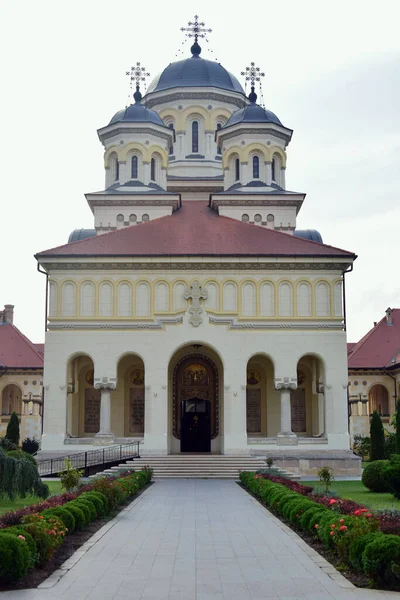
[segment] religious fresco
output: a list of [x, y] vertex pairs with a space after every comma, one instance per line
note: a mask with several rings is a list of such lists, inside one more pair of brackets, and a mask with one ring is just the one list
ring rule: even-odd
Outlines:
[[144, 370], [142, 369], [134, 369], [131, 374], [130, 376], [130, 380], [133, 385], [142, 386], [144, 385]]
[[191, 364], [184, 369], [182, 376], [182, 384], [191, 386], [192, 385], [209, 385], [210, 381], [208, 370], [202, 365], [198, 364]]
[[91, 370], [88, 370], [85, 376], [85, 381], [88, 385], [93, 386], [94, 384], [94, 369], [89, 369]]
[[250, 370], [247, 374], [247, 384], [250, 385], [255, 385], [259, 383], [260, 381], [260, 375], [258, 371], [254, 370]]
[[297, 372], [297, 384], [298, 386], [302, 385], [305, 381], [305, 373], [301, 370], [298, 369]]

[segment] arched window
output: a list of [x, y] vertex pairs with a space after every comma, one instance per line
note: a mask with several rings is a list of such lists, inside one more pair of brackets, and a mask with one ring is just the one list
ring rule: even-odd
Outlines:
[[151, 161], [151, 181], [155, 181], [156, 179], [156, 162], [155, 158], [152, 158]]
[[115, 181], [118, 181], [119, 179], [119, 164], [118, 157], [116, 157], [115, 160]]
[[198, 139], [198, 132], [199, 126], [198, 121], [193, 121], [192, 124], [192, 152], [196, 154], [199, 150]]
[[253, 159], [253, 179], [259, 179], [259, 158], [258, 156], [254, 156]]
[[277, 159], [273, 158], [271, 166], [271, 171], [272, 181], [276, 182], [276, 160]]
[[[222, 146], [220, 142], [219, 141], [217, 148], [217, 155], [221, 155], [222, 153]], [[219, 122], [217, 125], [217, 130], [219, 130], [223, 127], [222, 126]]]
[[[174, 148], [172, 144], [169, 148], [169, 155], [172, 155], [174, 151]], [[172, 130], [174, 129], [174, 127], [173, 123], [171, 123], [167, 126]]]
[[136, 156], [132, 156], [131, 161], [131, 178], [133, 179], [137, 179], [138, 177], [138, 157]]
[[235, 161], [235, 181], [239, 181], [240, 179], [240, 162], [239, 158], [236, 158]]

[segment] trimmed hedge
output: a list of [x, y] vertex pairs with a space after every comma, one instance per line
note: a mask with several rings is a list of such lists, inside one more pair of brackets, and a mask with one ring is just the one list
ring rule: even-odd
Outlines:
[[30, 553], [27, 543], [12, 533], [5, 533], [0, 536], [0, 582], [5, 584], [17, 581], [23, 578], [26, 574], [30, 565]]
[[389, 464], [389, 460], [377, 460], [370, 463], [364, 468], [362, 475], [362, 483], [371, 491], [379, 493], [390, 492], [390, 489], [385, 477], [384, 473], [386, 468]]
[[84, 513], [82, 509], [71, 501], [62, 506], [64, 509], [71, 513], [75, 521], [75, 530], [80, 530], [84, 528], [86, 524], [86, 518]]
[[48, 509], [42, 512], [42, 515], [47, 516], [54, 516], [59, 518], [63, 523], [68, 533], [72, 533], [75, 529], [75, 518], [71, 512], [67, 508], [63, 507], [58, 507], [56, 508]]
[[240, 473], [241, 483], [250, 490], [270, 508], [297, 527], [311, 533], [320, 539], [324, 546], [336, 552], [342, 563], [351, 565], [354, 570], [361, 570], [375, 582], [390, 582], [392, 589], [400, 589], [400, 536], [387, 534], [378, 529], [383, 521], [366, 508], [356, 508], [353, 512], [345, 514], [341, 513], [342, 503], [341, 499], [324, 498], [324, 502], [319, 502], [309, 494], [301, 494], [292, 490], [292, 482], [288, 481], [287, 487], [282, 483], [277, 483], [268, 476], [255, 475], [254, 473]]

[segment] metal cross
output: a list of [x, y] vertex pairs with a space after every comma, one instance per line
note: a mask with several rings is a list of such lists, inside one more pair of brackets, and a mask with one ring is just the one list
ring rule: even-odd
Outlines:
[[240, 75], [245, 76], [246, 81], [250, 81], [252, 87], [255, 85], [255, 82], [258, 82], [262, 79], [260, 78], [265, 76], [265, 72], [260, 72], [260, 68], [256, 67], [254, 62], [250, 62], [250, 67], [246, 67], [245, 71], [242, 71]]
[[199, 16], [195, 14], [194, 18], [194, 22], [190, 21], [188, 23], [188, 27], [184, 28], [183, 26], [181, 29], [182, 32], [189, 32], [185, 34], [190, 38], [194, 37], [196, 43], [199, 37], [204, 39], [207, 33], [211, 33], [213, 29], [207, 29], [204, 22], [199, 22]]
[[136, 62], [136, 66], [132, 66], [129, 71], [126, 72], [126, 75], [130, 77], [130, 84], [131, 90], [133, 87], [133, 82], [136, 81], [136, 89], [139, 89], [140, 85], [140, 82], [145, 82], [146, 78], [150, 76], [150, 72], [146, 72], [146, 68], [141, 66], [141, 62]]
[[201, 285], [198, 281], [194, 281], [186, 291], [184, 296], [185, 300], [192, 299], [192, 303], [189, 311], [191, 314], [189, 321], [195, 327], [199, 326], [202, 321], [202, 317], [199, 315], [204, 311], [200, 304], [200, 299], [207, 299], [208, 295], [207, 291], [202, 289]]

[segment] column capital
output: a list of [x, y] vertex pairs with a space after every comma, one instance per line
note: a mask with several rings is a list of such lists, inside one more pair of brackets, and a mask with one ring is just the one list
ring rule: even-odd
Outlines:
[[293, 390], [297, 389], [297, 377], [278, 377], [274, 379], [274, 385], [276, 390]]
[[116, 388], [117, 382], [116, 378], [106, 377], [95, 377], [94, 380], [94, 388], [102, 390], [102, 389], [115, 390]]

